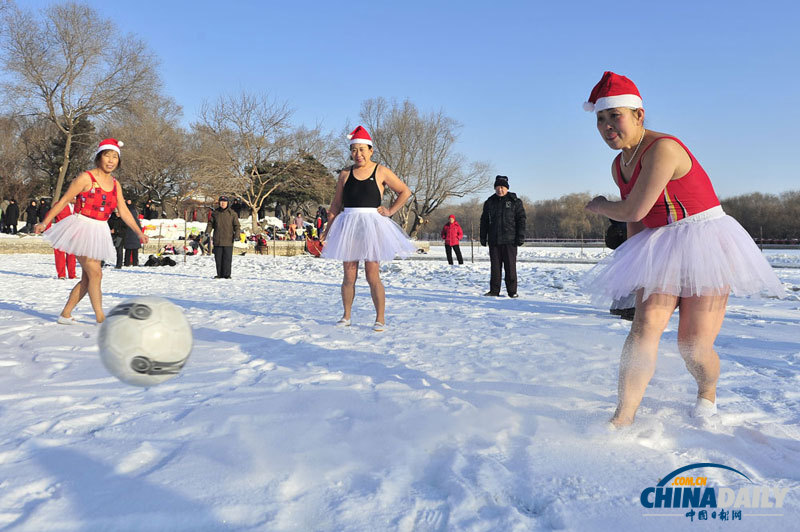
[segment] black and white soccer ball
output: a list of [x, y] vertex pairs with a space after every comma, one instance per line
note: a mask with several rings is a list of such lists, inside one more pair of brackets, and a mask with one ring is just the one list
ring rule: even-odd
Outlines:
[[181, 308], [165, 299], [157, 297], [140, 297], [120, 303], [109, 312], [100, 327], [98, 341], [100, 357], [107, 371], [125, 383], [145, 387], [153, 386], [176, 376], [186, 363], [192, 348], [192, 329]]

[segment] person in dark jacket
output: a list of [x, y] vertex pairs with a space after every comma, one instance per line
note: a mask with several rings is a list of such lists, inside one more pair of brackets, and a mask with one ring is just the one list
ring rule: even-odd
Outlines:
[[[138, 252], [141, 247], [141, 243], [137, 234], [134, 230], [126, 226], [124, 234], [123, 247], [124, 245], [124, 266], [139, 266], [138, 259]], [[126, 201], [126, 205], [141, 232], [141, 223], [138, 216], [138, 212], [131, 199], [127, 197]]]
[[14, 199], [10, 199], [7, 207], [4, 213], [4, 219], [5, 229], [7, 233], [12, 234], [16, 234], [19, 215], [19, 207]]
[[37, 222], [41, 222], [43, 220], [50, 208], [50, 201], [46, 198], [40, 198], [39, 205], [37, 215]]
[[211, 219], [208, 223], [205, 232], [212, 235], [213, 253], [215, 257], [217, 275], [213, 278], [231, 278], [231, 265], [232, 259], [233, 243], [238, 237], [240, 233], [240, 225], [238, 217], [235, 211], [229, 207], [229, 202], [227, 196], [220, 196], [219, 201], [219, 207], [213, 211]]
[[[611, 225], [607, 228], [605, 236], [605, 245], [609, 248], [613, 250], [617, 248], [624, 243], [627, 238], [627, 223], [609, 219]], [[610, 310], [610, 313], [619, 317], [625, 320], [632, 321], [635, 314], [635, 292], [628, 295], [628, 296], [613, 300]]]
[[507, 176], [497, 175], [494, 183], [495, 193], [486, 200], [483, 207], [480, 224], [480, 242], [483, 247], [488, 244], [491, 264], [490, 289], [485, 296], [499, 296], [501, 285], [501, 265], [505, 272], [505, 282], [508, 295], [513, 298], [518, 297], [516, 267], [517, 247], [524, 243], [526, 223], [526, 214], [521, 200], [513, 193], [509, 192], [509, 184]]
[[24, 231], [28, 233], [32, 233], [35, 224], [38, 223], [38, 205], [36, 200], [31, 200], [29, 205], [26, 209], [26, 225]]
[[444, 241], [447, 260], [450, 265], [454, 265], [452, 254], [454, 250], [459, 264], [463, 266], [463, 260], [460, 248], [460, 241], [463, 236], [463, 231], [453, 215], [449, 215], [449, 222], [445, 224], [441, 232], [441, 237]]
[[127, 226], [120, 216], [117, 209], [115, 209], [108, 221], [113, 242], [116, 252], [116, 260], [115, 269], [121, 269], [123, 265], [124, 241]]

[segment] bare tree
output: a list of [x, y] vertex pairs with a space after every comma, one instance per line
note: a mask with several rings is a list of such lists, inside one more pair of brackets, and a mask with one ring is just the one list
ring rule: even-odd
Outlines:
[[125, 145], [123, 163], [119, 172], [125, 179], [126, 186], [135, 197], [156, 200], [163, 205], [171, 201], [177, 212], [183, 200], [197, 193], [198, 185], [190, 176], [190, 158], [188, 134], [178, 125], [182, 114], [181, 108], [171, 99], [157, 97], [149, 101], [132, 103], [127, 112], [118, 112], [105, 124], [108, 134], [122, 140]]
[[8, 116], [0, 116], [0, 167], [0, 200], [7, 198], [13, 198], [20, 202], [26, 199], [31, 190], [30, 181], [30, 174], [25, 169], [27, 154], [22, 138], [25, 133], [26, 128], [23, 120], [18, 117]]
[[196, 141], [195, 155], [196, 175], [208, 194], [231, 193], [240, 198], [252, 213], [252, 231], [258, 231], [258, 213], [271, 194], [280, 187], [289, 187], [300, 174], [294, 170], [310, 155], [315, 156], [321, 152], [324, 158], [330, 151], [330, 138], [323, 135], [319, 129], [292, 129], [289, 120], [292, 113], [286, 104], [273, 101], [266, 95], [243, 92], [234, 96], [221, 96], [213, 105], [206, 103], [201, 109], [199, 122], [193, 125]]
[[43, 10], [41, 18], [8, 2], [0, 13], [0, 45], [3, 66], [11, 81], [3, 85], [4, 92], [17, 104], [47, 117], [65, 136], [64, 155], [54, 193], [54, 201], [59, 198], [69, 162], [76, 123], [127, 106], [133, 101], [146, 99], [146, 95], [154, 93], [160, 84], [155, 69], [156, 61], [143, 42], [131, 36], [118, 36], [118, 30], [110, 20], [102, 18], [95, 10], [86, 5], [74, 3], [55, 4]]
[[414, 104], [407, 100], [401, 104], [388, 102], [383, 98], [365, 100], [362, 104], [360, 118], [372, 135], [378, 157], [408, 185], [412, 193], [411, 200], [397, 213], [401, 224], [412, 237], [431, 213], [449, 199], [467, 196], [488, 185], [489, 165], [483, 162], [468, 162], [464, 156], [454, 151], [460, 124], [440, 111], [422, 115]]

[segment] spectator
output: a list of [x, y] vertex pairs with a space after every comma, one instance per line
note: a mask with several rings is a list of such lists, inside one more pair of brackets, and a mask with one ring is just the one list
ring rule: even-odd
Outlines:
[[315, 227], [317, 235], [321, 235], [324, 229], [327, 222], [327, 211], [323, 206], [319, 206], [315, 218], [314, 227]]
[[10, 234], [17, 234], [17, 229], [19, 214], [19, 207], [15, 200], [12, 198], [4, 211], [4, 221], [6, 232]]
[[[611, 225], [607, 228], [605, 236], [605, 243], [607, 247], [613, 250], [617, 249], [627, 238], [627, 223], [609, 219]], [[614, 299], [610, 308], [610, 313], [617, 316], [625, 320], [632, 321], [635, 314], [635, 293], [628, 294], [630, 295]]]
[[497, 175], [494, 185], [495, 194], [489, 197], [484, 204], [480, 224], [480, 242], [483, 247], [488, 244], [491, 264], [490, 289], [484, 296], [500, 296], [501, 274], [505, 270], [505, 283], [508, 296], [514, 298], [518, 297], [516, 266], [517, 248], [523, 244], [526, 225], [526, 214], [521, 200], [513, 193], [509, 192], [509, 184], [507, 176]]
[[123, 265], [124, 239], [127, 228], [127, 226], [120, 216], [118, 209], [115, 209], [108, 221], [113, 244], [116, 252], [116, 258], [115, 269], [121, 269]]
[[240, 223], [235, 211], [229, 207], [229, 202], [228, 197], [223, 195], [219, 199], [219, 207], [215, 209], [209, 222], [206, 228], [206, 232], [212, 235], [213, 252], [215, 257], [217, 275], [213, 278], [231, 278], [231, 269], [233, 246], [234, 240], [240, 235]]
[[124, 266], [139, 266], [138, 256], [139, 250], [142, 246], [138, 234], [142, 234], [141, 227], [141, 223], [138, 216], [138, 213], [130, 198], [126, 199], [126, 206], [134, 219], [139, 229], [138, 232], [129, 227], [125, 227], [124, 240]]
[[47, 198], [40, 198], [39, 205], [37, 213], [37, 222], [41, 222], [44, 218], [49, 210], [50, 206], [49, 202]]
[[25, 213], [26, 217], [26, 225], [23, 231], [27, 233], [32, 233], [34, 227], [38, 222], [38, 205], [36, 200], [31, 200], [29, 205], [26, 209]]
[[[57, 275], [59, 279], [66, 279], [68, 274], [69, 279], [76, 279], [76, 255], [54, 248], [54, 258]], [[77, 199], [74, 199], [59, 213], [54, 217], [52, 223], [56, 223], [74, 214]], [[48, 228], [53, 224], [50, 224], [46, 227]]]
[[305, 222], [301, 212], [297, 212], [296, 216], [294, 219], [294, 223], [296, 227], [297, 237], [298, 240], [303, 240], [305, 236]]
[[11, 204], [9, 200], [4, 198], [0, 203], [0, 232], [6, 233], [5, 214], [7, 210], [8, 205]]
[[445, 224], [441, 232], [441, 237], [444, 241], [447, 260], [450, 265], [454, 265], [452, 254], [454, 250], [459, 264], [463, 266], [463, 260], [460, 248], [460, 241], [463, 236], [463, 231], [461, 227], [455, 219], [454, 215], [450, 215], [448, 223]]

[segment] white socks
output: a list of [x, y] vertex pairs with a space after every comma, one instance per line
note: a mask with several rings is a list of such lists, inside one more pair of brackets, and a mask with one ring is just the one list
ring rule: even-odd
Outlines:
[[716, 415], [717, 411], [716, 403], [708, 400], [704, 398], [698, 398], [696, 404], [693, 409], [691, 413], [692, 417], [697, 418], [707, 418]]

